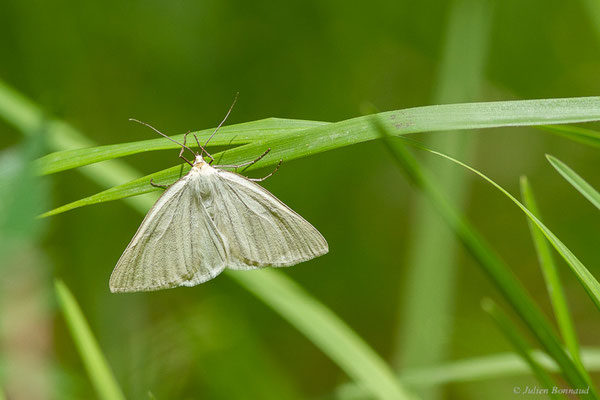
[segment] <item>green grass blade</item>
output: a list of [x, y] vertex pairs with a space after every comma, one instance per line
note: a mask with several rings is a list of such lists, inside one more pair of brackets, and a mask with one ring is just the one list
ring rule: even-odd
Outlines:
[[[494, 321], [498, 327], [515, 349], [517, 353], [527, 364], [531, 369], [533, 373], [541, 384], [543, 388], [553, 388], [558, 386], [554, 380], [549, 374], [531, 355], [531, 349], [529, 344], [519, 331], [517, 327], [503, 311], [497, 306], [493, 300], [487, 298], [482, 301], [482, 307], [490, 316]], [[548, 394], [551, 399], [559, 400], [566, 398], [561, 394], [555, 393], [552, 391]]]
[[[574, 360], [581, 368], [582, 372], [585, 371], [582, 365], [579, 354], [579, 346], [575, 328], [570, 315], [567, 302], [559, 276], [558, 270], [552, 256], [551, 249], [545, 237], [536, 225], [528, 218], [528, 224], [545, 281], [559, 329], [569, 351]], [[539, 209], [531, 187], [526, 177], [522, 176], [520, 181], [520, 185], [523, 201], [526, 207], [541, 220]]]
[[[180, 149], [180, 146], [164, 138], [157, 138], [148, 140], [89, 148], [80, 148], [55, 152], [36, 160], [35, 165], [40, 174], [49, 174], [70, 169], [77, 167], [111, 159], [150, 151], [170, 149]], [[290, 133], [326, 124], [322, 122], [272, 118], [227, 126], [220, 128], [218, 134], [213, 137], [210, 142], [210, 146], [232, 146], [249, 143], [256, 140]], [[191, 147], [197, 147], [192, 134], [196, 134], [202, 145], [213, 132], [215, 128], [189, 133], [187, 144]], [[183, 134], [172, 136], [172, 139], [183, 142]]]
[[[450, 345], [448, 337], [452, 335], [454, 324], [454, 309], [456, 294], [457, 265], [456, 260], [457, 243], [454, 236], [425, 198], [415, 196], [415, 216], [412, 221], [409, 235], [411, 239], [407, 259], [408, 272], [399, 289], [402, 296], [400, 315], [397, 331], [395, 363], [398, 369], [437, 364], [449, 357]], [[443, 47], [435, 92], [432, 100], [433, 104], [473, 101], [479, 97], [489, 40], [492, 15], [492, 2], [476, 0], [453, 0], [447, 14], [448, 23], [443, 36]], [[463, 200], [468, 194], [468, 181], [460, 171], [447, 168], [437, 159], [430, 159], [426, 168], [434, 169], [445, 192], [450, 193], [458, 207], [462, 208]], [[477, 136], [464, 132], [452, 131], [445, 135], [432, 136], [428, 141], [469, 160]], [[426, 400], [440, 399], [443, 394], [443, 387], [431, 387], [418, 393]], [[433, 291], [437, 296], [430, 296]]]
[[374, 396], [379, 399], [406, 399], [413, 398], [400, 384], [391, 370], [372, 349], [341, 320], [333, 313], [320, 303], [310, 297], [303, 289], [283, 275], [273, 270], [263, 270], [250, 273], [231, 272], [230, 276], [287, 320], [321, 349], [349, 375], [355, 382], [364, 387]]
[[[489, 128], [503, 126], [516, 126], [537, 125], [550, 122], [555, 123], [581, 122], [600, 119], [600, 97], [582, 98], [455, 104], [420, 107], [396, 111], [384, 112], [377, 115], [385, 121], [389, 121], [395, 135], [419, 132], [447, 130]], [[219, 163], [234, 164], [254, 159], [268, 148], [272, 151], [259, 163], [251, 168], [256, 168], [274, 165], [281, 159], [287, 161], [346, 146], [378, 138], [378, 132], [374, 130], [369, 118], [374, 116], [365, 116], [316, 127], [284, 135], [277, 135], [213, 155]], [[108, 190], [60, 207], [45, 214], [47, 216], [70, 210], [82, 206], [126, 198], [156, 190], [148, 184], [150, 177], [164, 179], [163, 183], [171, 183], [179, 177], [180, 167], [172, 167], [112, 188]], [[88, 149], [94, 157], [109, 157], [109, 154], [100, 155], [93, 149]]]
[[[540, 343], [560, 366], [565, 378], [573, 387], [578, 388], [592, 385], [587, 376], [581, 372], [563, 348], [550, 323], [513, 273], [476, 230], [448, 201], [445, 195], [439, 191], [437, 183], [418, 164], [412, 155], [404, 146], [407, 140], [392, 139], [387, 133], [384, 126], [380, 123], [378, 125], [383, 135], [384, 142], [389, 148], [394, 159], [402, 168], [411, 182], [424, 193], [457, 236], [462, 243], [478, 263], [532, 332]], [[593, 388], [588, 398], [598, 398]]]
[[[600, 120], [600, 97], [489, 102], [437, 105], [411, 108], [380, 113], [379, 116], [390, 123], [396, 135], [411, 133], [450, 130], [491, 128], [505, 126], [529, 126], [583, 122]], [[260, 144], [262, 149], [269, 146], [274, 152], [270, 162], [275, 163], [281, 158], [287, 160], [366, 141], [376, 139], [378, 135], [369, 121], [370, 115], [333, 123], [275, 119], [270, 119], [248, 123], [256, 129], [263, 124], [268, 128], [264, 135], [249, 135], [247, 139]], [[46, 162], [58, 162], [65, 165], [46, 165], [45, 161], [38, 164], [42, 171], [62, 170], [144, 151], [147, 141], [142, 141], [101, 147], [84, 151], [63, 154], [59, 157], [48, 156]], [[294, 130], [305, 126], [307, 129], [282, 134], [276, 130], [279, 125], [286, 127], [292, 125]], [[166, 148], [165, 139], [158, 141], [152, 141], [153, 150]], [[2, 108], [2, 91], [0, 86], [0, 115], [6, 114]], [[58, 136], [59, 130], [50, 136]], [[204, 130], [203, 137], [210, 130]], [[64, 157], [69, 156], [73, 158], [68, 160]], [[226, 138], [231, 140], [229, 133]], [[228, 144], [226, 140], [221, 144]]]
[[538, 129], [549, 132], [576, 142], [577, 142], [593, 147], [600, 148], [600, 133], [594, 130], [589, 129], [576, 126], [542, 126]]
[[112, 373], [105, 358], [102, 354], [100, 349], [85, 318], [74, 297], [65, 284], [61, 281], [55, 281], [55, 287], [56, 295], [63, 313], [69, 329], [91, 380], [100, 398], [107, 400], [117, 400], [125, 398]]
[[600, 209], [600, 193], [597, 191], [579, 175], [573, 170], [561, 161], [550, 155], [546, 155], [547, 159], [556, 170], [576, 189], [597, 208]]
[[598, 309], [600, 309], [600, 285], [596, 279], [574, 254], [534, 215], [522, 204], [513, 196], [487, 176], [473, 168], [445, 154], [435, 151], [415, 142], [404, 139], [405, 142], [419, 148], [447, 159], [475, 173], [491, 184], [516, 204], [543, 233], [549, 241], [570, 267]]

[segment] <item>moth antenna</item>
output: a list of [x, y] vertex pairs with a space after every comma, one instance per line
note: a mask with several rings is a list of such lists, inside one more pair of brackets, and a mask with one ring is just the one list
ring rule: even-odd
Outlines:
[[207, 140], [204, 145], [205, 148], [209, 142], [214, 136], [227, 119], [236, 103], [239, 95], [239, 92], [237, 92], [234, 98], [233, 102], [224, 118], [212, 134]]
[[184, 144], [178, 142], [165, 134], [164, 134], [149, 124], [136, 119], [130, 118], [129, 117], [129, 121], [131, 121], [136, 122], [145, 126], [153, 130], [157, 133], [171, 141], [179, 145], [183, 148], [189, 150], [195, 157], [196, 153], [193, 150]]

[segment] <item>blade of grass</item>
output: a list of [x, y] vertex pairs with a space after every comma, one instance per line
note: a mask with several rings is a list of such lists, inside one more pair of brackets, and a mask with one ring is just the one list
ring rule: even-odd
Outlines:
[[[36, 160], [35, 164], [40, 174], [44, 175], [58, 172], [89, 164], [148, 151], [171, 149], [180, 149], [180, 146], [164, 138], [156, 138], [147, 140], [120, 144], [80, 148], [55, 152], [47, 155]], [[327, 124], [323, 122], [273, 118], [266, 119], [222, 127], [217, 134], [210, 140], [210, 146], [232, 146], [250, 143], [260, 137], [261, 139], [293, 132]], [[196, 134], [202, 144], [213, 132], [215, 128], [189, 133]], [[172, 136], [175, 141], [183, 142], [183, 134]], [[194, 139], [188, 144], [191, 148], [196, 147]]]
[[550, 155], [546, 155], [546, 157], [553, 167], [576, 189], [597, 208], [600, 209], [600, 194], [592, 186], [573, 170], [561, 161], [558, 159]]
[[[531, 355], [531, 348], [527, 340], [523, 337], [518, 328], [504, 312], [497, 306], [493, 300], [486, 298], [482, 301], [482, 307], [490, 316], [504, 335], [513, 346], [518, 354], [527, 364], [533, 373], [541, 384], [543, 388], [553, 388], [558, 386], [552, 377], [548, 373]], [[563, 395], [550, 390], [548, 394], [550, 398], [555, 400], [566, 399]]]
[[[411, 245], [408, 252], [408, 274], [401, 287], [402, 299], [400, 303], [402, 307], [396, 342], [396, 369], [438, 364], [448, 357], [450, 340], [454, 326], [453, 315], [457, 269], [455, 256], [457, 248], [455, 237], [425, 199], [417, 196], [415, 200], [415, 217], [410, 225]], [[472, 101], [478, 98], [488, 46], [492, 12], [491, 2], [476, 0], [453, 0], [448, 15], [448, 25], [444, 36], [444, 42], [433, 104]], [[449, 193], [460, 208], [468, 191], [467, 181], [464, 175], [455, 170], [446, 168], [436, 159], [429, 162], [427, 167], [435, 170], [440, 176], [444, 192]], [[429, 139], [451, 153], [468, 159], [477, 137], [458, 130]], [[418, 393], [425, 399], [432, 400], [442, 398], [442, 387], [430, 387]], [[433, 291], [437, 296], [430, 296]]]
[[230, 272], [231, 277], [281, 315], [319, 347], [346, 372], [349, 376], [379, 399], [406, 399], [413, 398], [399, 383], [392, 372], [370, 347], [341, 320], [328, 309], [318, 302], [312, 299], [300, 286], [273, 270], [262, 270], [251, 273]]
[[[392, 125], [394, 134], [400, 135], [410, 133], [440, 130], [474, 129], [504, 126], [520, 126], [544, 124], [550, 122], [557, 123], [580, 122], [600, 119], [600, 97], [584, 98], [514, 101], [506, 102], [472, 103], [431, 106], [379, 113], [378, 116]], [[274, 136], [218, 153], [214, 155], [218, 163], [234, 164], [254, 159], [268, 148], [272, 151], [258, 163], [251, 166], [248, 170], [274, 165], [281, 159], [287, 161], [377, 138], [379, 134], [374, 130], [370, 119], [374, 116], [365, 116], [278, 136]], [[49, 216], [83, 206], [121, 199], [158, 190], [147, 183], [151, 178], [160, 183], [171, 183], [177, 179], [181, 172], [181, 166], [176, 166], [154, 173], [52, 210], [43, 216]], [[183, 172], [187, 171], [190, 166], [184, 165]], [[97, 158], [98, 153], [90, 149]]]
[[477, 231], [448, 201], [444, 194], [439, 191], [437, 183], [433, 180], [425, 170], [421, 168], [410, 152], [404, 147], [404, 143], [414, 144], [406, 139], [393, 139], [388, 134], [381, 120], [375, 120], [376, 126], [381, 130], [384, 141], [395, 160], [415, 186], [421, 190], [455, 233], [459, 239], [522, 319], [541, 344], [560, 366], [567, 381], [572, 387], [577, 388], [591, 386], [592, 390], [588, 398], [598, 399], [593, 386], [586, 375], [582, 374], [562, 346], [551, 325], [514, 274]]
[[[574, 325], [570, 316], [566, 298], [561, 283], [557, 268], [552, 256], [551, 249], [543, 233], [528, 218], [528, 224], [545, 281], [548, 292], [560, 332], [572, 357], [584, 373], [585, 370], [582, 365], [579, 353], [579, 346]], [[523, 201], [525, 205], [532, 213], [541, 219], [539, 210], [531, 187], [526, 176], [521, 176], [520, 185]]]
[[556, 134], [556, 135], [593, 147], [600, 148], [600, 133], [594, 130], [589, 129], [576, 126], [550, 126], [540, 126], [539, 129], [545, 131]]
[[600, 311], [600, 285], [596, 279], [574, 254], [534, 215], [522, 204], [513, 196], [487, 176], [473, 168], [449, 156], [426, 147], [413, 141], [402, 139], [406, 143], [414, 146], [447, 159], [465, 168], [478, 175], [491, 184], [516, 204], [543, 233], [556, 250], [565, 260], [584, 288], [595, 305]]
[[83, 314], [71, 292], [63, 282], [56, 280], [55, 285], [56, 295], [71, 334], [91, 380], [100, 398], [108, 400], [117, 400], [125, 398], [109, 367], [107, 362], [103, 355]]

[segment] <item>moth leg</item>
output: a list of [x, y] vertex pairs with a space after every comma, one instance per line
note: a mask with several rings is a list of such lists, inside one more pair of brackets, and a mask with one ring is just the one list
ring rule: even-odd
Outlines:
[[242, 172], [248, 167], [253, 164], [257, 162], [267, 155], [271, 150], [269, 147], [264, 153], [257, 158], [251, 161], [236, 165], [215, 165], [215, 167], [219, 167], [234, 168], [236, 169], [245, 166], [244, 170], [240, 171]]
[[203, 154], [205, 153], [210, 160], [209, 165], [211, 165], [214, 161], [214, 159], [208, 152], [200, 143], [198, 139], [196, 134], [194, 133], [193, 135], [196, 141], [198, 146], [201, 150]]
[[265, 180], [270, 177], [276, 172], [277, 172], [281, 165], [283, 161], [281, 158], [276, 168], [269, 174], [262, 178], [246, 178], [249, 179], [251, 181], [256, 182], [260, 182]]
[[[254, 160], [251, 161], [247, 163], [246, 164], [245, 162], [246, 166], [241, 172], [245, 171], [248, 167], [255, 163], [259, 161], [267, 155], [271, 150], [271, 148], [268, 148], [266, 151]], [[243, 164], [242, 166], [244, 166]]]
[[154, 187], [165, 189], [169, 188], [168, 187], [168, 185], [157, 184], [153, 182], [153, 179], [150, 180], [150, 185]]
[[192, 163], [183, 156], [183, 153], [185, 149], [187, 135], [191, 132], [189, 131], [184, 134], [183, 142], [183, 146], [180, 152], [179, 157], [179, 158], [183, 159], [186, 163], [193, 167], [193, 163]]

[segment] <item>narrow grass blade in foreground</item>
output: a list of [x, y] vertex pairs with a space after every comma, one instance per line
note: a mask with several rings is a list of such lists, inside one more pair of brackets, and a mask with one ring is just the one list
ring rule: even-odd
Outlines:
[[125, 398], [113, 375], [87, 323], [83, 314], [71, 292], [62, 281], [55, 281], [55, 288], [56, 294], [72, 337], [76, 345], [90, 378], [100, 398], [107, 400], [120, 400]]
[[576, 142], [578, 142], [588, 146], [600, 148], [600, 132], [593, 130], [576, 126], [572, 126], [566, 125], [558, 126], [547, 125], [549, 126], [540, 126], [539, 129], [549, 132]]
[[574, 254], [534, 215], [522, 204], [518, 200], [499, 185], [482, 173], [471, 167], [449, 156], [425, 147], [415, 142], [404, 139], [406, 143], [447, 159], [475, 173], [491, 184], [505, 195], [517, 205], [542, 232], [571, 268], [597, 308], [600, 310], [600, 285], [596, 279]]
[[562, 394], [557, 394], [551, 389], [558, 386], [551, 376], [547, 372], [531, 355], [531, 349], [526, 339], [522, 336], [517, 327], [503, 311], [497, 306], [493, 300], [487, 298], [482, 301], [482, 307], [491, 317], [508, 340], [513, 346], [518, 354], [528, 365], [542, 386], [542, 388], [546, 388], [550, 390], [548, 394], [551, 399], [558, 400], [566, 399]]
[[[580, 359], [579, 350], [579, 346], [574, 325], [572, 321], [556, 264], [553, 259], [550, 247], [545, 237], [538, 227], [534, 225], [532, 221], [528, 219], [528, 224], [545, 281], [547, 289], [551, 302], [560, 332], [573, 359], [579, 366], [583, 373], [585, 372]], [[539, 210], [532, 190], [526, 177], [522, 176], [520, 181], [520, 185], [523, 201], [526, 207], [539, 219], [541, 219]]]
[[572, 169], [558, 159], [550, 155], [546, 155], [546, 157], [553, 167], [576, 189], [593, 204], [596, 208], [600, 209], [600, 193], [597, 191], [586, 181]]
[[273, 270], [267, 269], [250, 273], [238, 272], [231, 272], [230, 276], [280, 314], [319, 347], [347, 373], [354, 381], [365, 388], [374, 396], [379, 399], [397, 400], [414, 398], [400, 384], [393, 373], [372, 349], [342, 321], [328, 309], [318, 302], [314, 300], [296, 284]]
[[[514, 274], [469, 222], [450, 204], [445, 196], [438, 190], [438, 186], [428, 173], [422, 169], [412, 155], [404, 146], [405, 140], [394, 139], [386, 133], [385, 126], [380, 123], [378, 125], [383, 135], [384, 142], [388, 147], [396, 161], [406, 174], [411, 182], [424, 193], [474, 258], [512, 306], [548, 353], [556, 360], [569, 384], [575, 388], [593, 386], [587, 376], [581, 372], [563, 348], [551, 325]], [[588, 398], [597, 399], [596, 391], [592, 388]]]

